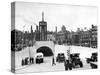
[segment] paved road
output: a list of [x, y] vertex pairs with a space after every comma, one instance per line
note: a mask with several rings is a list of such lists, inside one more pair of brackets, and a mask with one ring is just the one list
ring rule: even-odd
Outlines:
[[[44, 58], [45, 62], [41, 64], [34, 64], [22, 67], [21, 64], [21, 60], [26, 57], [29, 57], [30, 56], [29, 51], [30, 50], [31, 51], [31, 55], [35, 55], [34, 54], [33, 50], [34, 52], [34, 47], [30, 48], [27, 48], [19, 52], [16, 52], [15, 56], [16, 60], [15, 63], [16, 61], [15, 65], [17, 70], [16, 69], [16, 73], [20, 73], [31, 72], [37, 72], [52, 71], [64, 71], [64, 64], [62, 63], [56, 63], [56, 65], [54, 66], [52, 66], [52, 57], [46, 57]], [[84, 67], [82, 68], [76, 68], [72, 70], [79, 70], [90, 69], [91, 68], [90, 65], [85, 62], [85, 58], [88, 57], [90, 57], [92, 52], [97, 52], [97, 49], [90, 48], [77, 46], [71, 46], [71, 52], [74, 53], [80, 53], [80, 58], [82, 59]], [[66, 52], [66, 51], [69, 47], [68, 46], [60, 45], [55, 45], [55, 55], [56, 57], [57, 53], [62, 52]]]
[[[26, 67], [22, 69], [16, 71], [16, 73], [20, 73], [31, 72], [39, 72], [52, 71], [64, 71], [65, 70], [64, 65], [64, 63], [56, 63], [56, 65], [52, 66], [52, 57], [45, 57], [44, 59], [44, 63], [38, 64], [33, 64]], [[85, 60], [82, 60], [84, 66], [82, 67], [84, 68], [76, 68], [72, 70], [80, 70], [91, 69], [90, 65], [85, 62]]]

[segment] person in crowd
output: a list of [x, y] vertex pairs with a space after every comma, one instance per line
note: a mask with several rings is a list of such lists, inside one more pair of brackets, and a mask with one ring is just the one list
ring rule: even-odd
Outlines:
[[34, 62], [34, 58], [32, 56], [32, 65]]
[[30, 56], [30, 64], [32, 64], [32, 60]]
[[30, 64], [30, 60], [28, 56], [27, 59], [27, 65]]
[[26, 64], [26, 57], [25, 59], [25, 66]]
[[30, 57], [30, 64], [33, 64], [33, 59], [34, 61], [33, 57]]
[[28, 62], [26, 57], [25, 60], [25, 65], [28, 65]]

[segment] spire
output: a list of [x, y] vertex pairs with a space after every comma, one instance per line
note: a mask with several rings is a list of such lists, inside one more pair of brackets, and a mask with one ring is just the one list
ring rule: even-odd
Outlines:
[[57, 25], [56, 27], [56, 34], [57, 32]]
[[44, 12], [42, 12], [42, 21], [44, 21]]

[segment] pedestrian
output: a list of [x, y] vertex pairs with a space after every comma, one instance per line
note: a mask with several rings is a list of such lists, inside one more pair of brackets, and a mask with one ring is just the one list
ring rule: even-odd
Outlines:
[[53, 55], [52, 62], [52, 66], [55, 65], [56, 65], [55, 62], [54, 57]]
[[32, 64], [32, 58], [30, 56], [30, 64]]
[[65, 70], [68, 70], [68, 60], [65, 60], [64, 63]]
[[64, 64], [65, 68], [65, 70], [69, 70], [67, 69], [72, 70], [72, 64], [69, 60], [65, 60]]
[[32, 58], [34, 57], [30, 57], [30, 64], [33, 64], [34, 59]]
[[25, 57], [25, 65], [27, 65], [27, 59]]
[[69, 70], [72, 70], [72, 64], [69, 60]]
[[28, 65], [28, 58], [26, 56], [25, 61], [25, 65]]
[[28, 56], [27, 59], [27, 65], [30, 64], [30, 60]]
[[22, 66], [24, 66], [25, 65], [24, 60], [23, 58], [22, 60]]
[[32, 56], [32, 65], [34, 62], [34, 58]]

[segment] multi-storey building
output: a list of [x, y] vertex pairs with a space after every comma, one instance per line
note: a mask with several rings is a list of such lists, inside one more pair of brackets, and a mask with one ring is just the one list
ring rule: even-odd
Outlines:
[[55, 41], [55, 34], [52, 32], [47, 32], [47, 41]]
[[78, 33], [79, 37], [79, 42], [80, 40], [79, 45], [84, 46], [96, 48], [97, 46], [97, 26], [92, 25], [91, 29], [84, 31], [83, 30]]
[[97, 46], [97, 26], [92, 25], [91, 32], [92, 36], [91, 34], [91, 47], [96, 48]]
[[81, 46], [85, 46], [90, 47], [91, 45], [91, 31], [89, 30], [85, 31], [81, 31], [79, 35], [79, 38], [80, 42], [79, 43]]
[[69, 32], [70, 31], [67, 31], [65, 26], [63, 24], [62, 29], [62, 30], [56, 33], [56, 41], [60, 44], [68, 42], [67, 41], [67, 36]]

